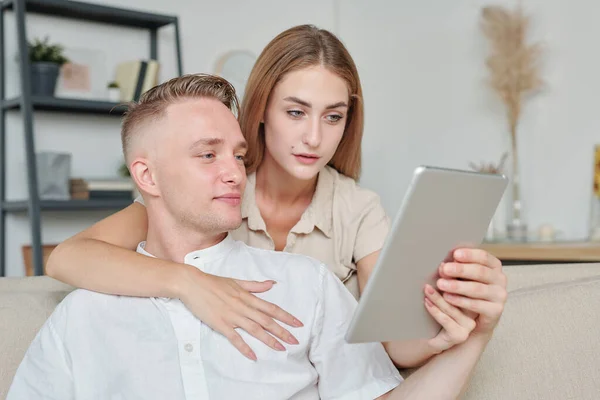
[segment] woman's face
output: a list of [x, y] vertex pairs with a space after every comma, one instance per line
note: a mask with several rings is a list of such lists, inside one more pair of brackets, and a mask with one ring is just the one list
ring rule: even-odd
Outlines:
[[321, 66], [315, 66], [288, 73], [275, 87], [271, 94], [264, 116], [264, 127], [266, 147], [264, 161], [273, 162], [290, 175], [300, 180], [309, 180], [315, 177], [323, 167], [327, 165], [333, 156], [343, 135], [348, 111], [349, 99], [348, 87], [343, 79]]

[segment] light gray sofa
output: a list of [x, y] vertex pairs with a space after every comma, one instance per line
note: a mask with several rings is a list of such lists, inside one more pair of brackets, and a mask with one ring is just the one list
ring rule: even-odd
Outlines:
[[[600, 400], [600, 264], [557, 264], [530, 266], [506, 266], [505, 270], [509, 280], [509, 297], [504, 314], [493, 338], [474, 372], [468, 391], [463, 398], [470, 400], [570, 399], [585, 400]], [[4, 399], [15, 371], [33, 337], [57, 304], [73, 289], [48, 277], [0, 278], [0, 398]]]

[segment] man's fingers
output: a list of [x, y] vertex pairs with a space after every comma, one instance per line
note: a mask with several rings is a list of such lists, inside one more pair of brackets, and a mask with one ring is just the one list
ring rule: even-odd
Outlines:
[[244, 302], [251, 307], [267, 315], [268, 316], [286, 324], [290, 326], [297, 327], [302, 327], [303, 325], [301, 321], [300, 321], [291, 314], [285, 311], [276, 305], [261, 299], [252, 295], [244, 296]]
[[254, 293], [258, 293], [265, 292], [271, 289], [275, 283], [275, 281], [266, 281], [260, 282], [256, 281], [238, 280], [234, 280], [240, 287], [249, 292]]

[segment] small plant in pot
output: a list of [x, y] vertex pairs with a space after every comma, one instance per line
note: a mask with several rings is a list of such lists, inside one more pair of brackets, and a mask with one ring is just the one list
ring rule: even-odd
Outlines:
[[109, 100], [113, 102], [118, 102], [120, 99], [120, 88], [117, 82], [116, 81], [112, 81], [108, 83], [107, 87]]
[[33, 95], [46, 96], [54, 96], [54, 94], [61, 66], [69, 61], [64, 55], [64, 50], [62, 46], [58, 44], [50, 44], [47, 36], [44, 40], [36, 39], [32, 42], [28, 43], [29, 51], [29, 57], [31, 65], [31, 86]]

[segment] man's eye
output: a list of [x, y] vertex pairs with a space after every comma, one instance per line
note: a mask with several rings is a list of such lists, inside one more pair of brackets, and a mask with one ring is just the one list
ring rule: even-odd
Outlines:
[[214, 154], [208, 153], [210, 154], [205, 154], [201, 155], [201, 157], [206, 159], [210, 159], [214, 158]]

